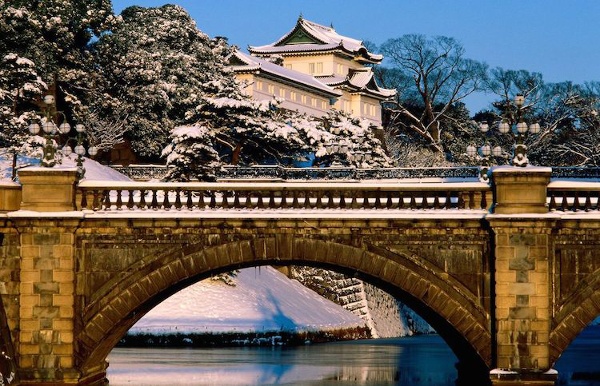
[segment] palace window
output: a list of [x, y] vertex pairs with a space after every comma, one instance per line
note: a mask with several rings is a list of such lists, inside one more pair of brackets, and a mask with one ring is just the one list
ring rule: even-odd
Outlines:
[[323, 72], [323, 63], [321, 62], [318, 62], [314, 63], [309, 63], [309, 73], [312, 74], [322, 74]]
[[342, 111], [347, 112], [349, 112], [350, 108], [350, 104], [349, 102], [344, 100], [343, 102], [342, 100]]

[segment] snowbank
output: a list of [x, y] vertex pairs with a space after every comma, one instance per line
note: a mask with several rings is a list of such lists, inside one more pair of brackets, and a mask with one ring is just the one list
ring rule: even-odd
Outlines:
[[149, 333], [154, 335], [180, 333], [224, 332], [305, 331], [329, 330], [364, 326], [364, 321], [359, 317], [328, 300], [269, 266], [239, 270], [234, 287], [217, 280], [208, 279], [195, 284], [173, 295], [150, 311], [130, 330], [130, 334]]

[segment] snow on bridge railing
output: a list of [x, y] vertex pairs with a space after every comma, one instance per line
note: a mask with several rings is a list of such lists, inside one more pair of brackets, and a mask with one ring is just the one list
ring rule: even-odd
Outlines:
[[570, 179], [564, 179], [560, 180], [554, 180], [549, 183], [548, 188], [548, 206], [550, 211], [574, 212], [581, 211], [600, 211], [600, 181], [585, 181]]
[[415, 210], [446, 209], [487, 210], [491, 196], [491, 189], [488, 184], [479, 182], [415, 183], [389, 182], [385, 183], [363, 182], [271, 182], [171, 183], [82, 181], [78, 186], [79, 208], [97, 211], [170, 210], [220, 210], [235, 209], [255, 210], [278, 209], [300, 210], [313, 209], [410, 209]]
[[600, 168], [596, 167], [552, 167], [552, 179], [547, 188], [548, 192], [547, 197], [549, 211], [568, 212], [574, 212], [583, 211], [587, 212], [596, 211], [600, 211]]

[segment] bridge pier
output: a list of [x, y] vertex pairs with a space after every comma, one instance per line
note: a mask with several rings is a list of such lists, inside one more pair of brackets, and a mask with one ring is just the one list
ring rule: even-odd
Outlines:
[[500, 168], [493, 173], [496, 195], [494, 214], [486, 217], [494, 233], [495, 249], [494, 263], [495, 273], [495, 297], [496, 363], [498, 368], [489, 372], [492, 383], [499, 386], [554, 385], [558, 374], [551, 370], [549, 340], [551, 328], [551, 278], [549, 265], [551, 250], [551, 236], [556, 226], [556, 217], [548, 212], [546, 201], [546, 189], [550, 180], [551, 170], [547, 168]]
[[77, 218], [67, 221], [61, 219], [59, 224], [53, 219], [31, 219], [23, 218], [14, 220], [20, 234], [21, 248], [21, 278], [19, 299], [20, 307], [19, 329], [17, 339], [18, 362], [20, 377], [23, 382], [35, 381], [36, 385], [57, 382], [67, 384], [79, 382], [81, 375], [76, 367], [74, 341], [75, 309], [75, 290], [74, 231], [80, 222]]
[[10, 296], [11, 302], [4, 303], [14, 345], [17, 373], [20, 384], [46, 386], [72, 384], [81, 385], [84, 378], [78, 368], [75, 337], [76, 321], [75, 270], [75, 233], [80, 224], [82, 213], [74, 211], [74, 203], [76, 180], [76, 169], [52, 169], [32, 168], [20, 170], [19, 175], [22, 185], [21, 211], [13, 212], [9, 217], [18, 239], [17, 263], [13, 269], [18, 276], [11, 287], [15, 293]]

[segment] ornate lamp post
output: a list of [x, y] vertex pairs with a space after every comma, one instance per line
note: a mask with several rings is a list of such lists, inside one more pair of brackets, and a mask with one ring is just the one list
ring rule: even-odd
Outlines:
[[511, 133], [516, 141], [514, 148], [514, 157], [512, 161], [513, 166], [524, 167], [528, 165], [529, 161], [527, 157], [527, 146], [523, 143], [529, 134], [536, 134], [540, 132], [540, 125], [537, 123], [533, 123], [529, 125], [524, 121], [523, 114], [523, 107], [525, 100], [524, 95], [518, 94], [515, 98], [514, 102], [517, 109], [515, 119], [511, 121], [512, 115], [510, 114], [511, 106], [509, 101], [507, 101], [507, 110], [505, 116], [499, 124], [498, 129], [502, 134]]
[[[50, 167], [54, 166], [58, 163], [56, 159], [56, 147], [55, 143], [59, 139], [60, 135], [67, 135], [71, 130], [71, 126], [68, 122], [66, 116], [63, 112], [56, 110], [56, 105], [54, 96], [50, 95], [46, 95], [43, 99], [44, 106], [43, 109], [44, 116], [40, 123], [36, 122], [32, 122], [28, 127], [29, 131], [32, 135], [38, 135], [42, 130], [45, 141], [43, 149], [43, 156], [41, 164], [45, 167]], [[70, 155], [73, 151], [68, 145], [69, 141], [76, 141], [75, 152], [78, 156], [77, 161], [78, 178], [83, 178], [85, 171], [83, 167], [83, 156], [87, 153], [83, 144], [85, 128], [82, 124], [76, 124], [75, 127], [77, 134], [77, 138], [68, 138], [65, 145], [61, 151], [64, 156]], [[95, 156], [98, 151], [96, 147], [92, 145], [87, 151], [91, 156]], [[54, 122], [60, 117], [62, 122], [58, 125]]]
[[[523, 95], [518, 94], [515, 98], [514, 103], [516, 107], [516, 114], [512, 115], [512, 105], [508, 100], [504, 116], [498, 126], [498, 131], [503, 134], [511, 134], [515, 140], [514, 151], [512, 162], [512, 166], [523, 167], [528, 166], [527, 147], [525, 144], [525, 140], [529, 134], [538, 134], [541, 130], [539, 123], [533, 123], [529, 125], [524, 121], [523, 114], [523, 108], [525, 100]], [[488, 169], [492, 164], [492, 159], [503, 158], [509, 158], [500, 146], [491, 147], [490, 143], [486, 143], [478, 149], [474, 144], [470, 144], [466, 149], [468, 158], [478, 159], [482, 162], [481, 179], [487, 181], [487, 173]], [[482, 133], [487, 133], [491, 127], [486, 123], [480, 123], [479, 128]]]
[[[81, 180], [85, 174], [85, 169], [83, 166], [83, 157], [86, 153], [86, 150], [83, 144], [85, 129], [84, 125], [80, 124], [76, 124], [75, 129], [77, 133], [77, 137], [67, 139], [65, 145], [61, 150], [62, 154], [67, 157], [74, 152], [77, 156], [77, 166], [78, 176]], [[98, 153], [97, 147], [91, 146], [87, 151], [90, 156], [93, 157]], [[76, 144], [73, 149], [67, 144], [71, 141], [76, 141]]]
[[[493, 147], [487, 142], [478, 149], [474, 144], [468, 145], [466, 149], [468, 157], [472, 159], [476, 159], [481, 162], [480, 179], [483, 181], [488, 181], [488, 171], [490, 166], [492, 166], [493, 162], [492, 158], [497, 158], [504, 157], [505, 154], [500, 146]], [[486, 123], [480, 123], [479, 126], [480, 131], [485, 134], [489, 131], [489, 125]]]

